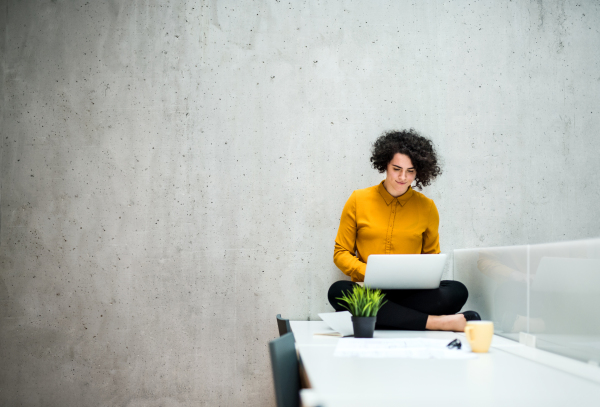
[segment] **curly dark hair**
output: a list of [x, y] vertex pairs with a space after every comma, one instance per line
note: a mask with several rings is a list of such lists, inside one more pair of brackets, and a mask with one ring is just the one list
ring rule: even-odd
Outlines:
[[385, 172], [388, 164], [392, 159], [396, 153], [406, 154], [411, 160], [416, 170], [416, 188], [420, 189], [424, 186], [428, 186], [432, 180], [442, 173], [440, 166], [438, 164], [438, 158], [432, 141], [422, 136], [412, 128], [411, 129], [399, 131], [395, 130], [386, 132], [382, 135], [374, 142], [371, 150], [372, 154], [370, 160], [374, 169], [378, 170], [381, 173]]

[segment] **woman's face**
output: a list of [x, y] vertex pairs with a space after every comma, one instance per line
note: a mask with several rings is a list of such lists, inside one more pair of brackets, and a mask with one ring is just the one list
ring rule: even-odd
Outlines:
[[388, 163], [386, 171], [386, 180], [384, 181], [384, 185], [387, 191], [393, 196], [397, 197], [404, 194], [415, 179], [416, 177], [416, 171], [411, 160], [406, 154], [396, 153], [390, 162]]

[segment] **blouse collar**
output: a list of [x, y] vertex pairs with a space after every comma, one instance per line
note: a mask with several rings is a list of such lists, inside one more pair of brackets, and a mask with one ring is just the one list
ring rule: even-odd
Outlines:
[[414, 191], [410, 185], [408, 189], [403, 195], [397, 197], [393, 197], [386, 189], [383, 184], [384, 182], [383, 180], [378, 187], [378, 191], [388, 206], [396, 199], [400, 205], [403, 206], [409, 201], [414, 194]]

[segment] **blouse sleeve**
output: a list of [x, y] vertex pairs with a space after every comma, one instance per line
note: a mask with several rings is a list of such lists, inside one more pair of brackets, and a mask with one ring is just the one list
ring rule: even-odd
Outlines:
[[353, 281], [364, 281], [364, 277], [366, 269], [366, 264], [358, 259], [355, 254], [356, 250], [357, 225], [356, 218], [356, 192], [353, 192], [343, 208], [338, 231], [335, 241], [334, 258], [334, 262], [339, 269], [345, 274], [351, 277]]
[[422, 254], [440, 254], [439, 235], [438, 229], [439, 227], [439, 214], [435, 204], [432, 200], [428, 218], [428, 224], [426, 229], [423, 235]]

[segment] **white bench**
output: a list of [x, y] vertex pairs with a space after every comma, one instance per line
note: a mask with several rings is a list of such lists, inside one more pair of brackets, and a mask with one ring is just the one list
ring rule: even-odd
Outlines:
[[[306, 407], [316, 406], [335, 407], [407, 405], [412, 406], [539, 406], [598, 405], [600, 398], [600, 369], [595, 366], [530, 347], [502, 337], [494, 336], [490, 352], [469, 360], [438, 360], [343, 358], [333, 356], [338, 339], [334, 337], [314, 336], [315, 332], [326, 330], [326, 325], [320, 321], [290, 321], [302, 366], [310, 387], [301, 391], [302, 404]], [[449, 341], [457, 337], [465, 342], [464, 333], [421, 331], [375, 331], [375, 337], [423, 337], [444, 339]]]

